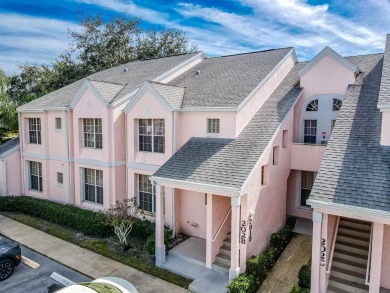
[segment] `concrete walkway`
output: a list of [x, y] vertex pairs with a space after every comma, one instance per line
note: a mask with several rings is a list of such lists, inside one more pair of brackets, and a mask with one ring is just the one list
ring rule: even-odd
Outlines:
[[0, 234], [16, 241], [23, 245], [73, 269], [93, 279], [105, 276], [113, 276], [125, 279], [132, 283], [140, 293], [147, 292], [170, 292], [175, 293], [188, 292], [187, 290], [167, 282], [105, 257], [87, 250], [45, 233], [0, 215]]
[[311, 236], [301, 234], [297, 234], [286, 248], [261, 286], [257, 293], [289, 293], [294, 283], [298, 282], [298, 273], [301, 267], [308, 262], [311, 256]]

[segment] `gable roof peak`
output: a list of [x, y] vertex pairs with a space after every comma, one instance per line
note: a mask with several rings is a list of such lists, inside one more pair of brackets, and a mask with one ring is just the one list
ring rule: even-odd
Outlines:
[[303, 76], [304, 75], [326, 56], [330, 57], [348, 70], [352, 72], [356, 75], [360, 72], [357, 66], [349, 61], [334, 50], [328, 46], [327, 46], [322, 50], [310, 61], [299, 71], [299, 76]]

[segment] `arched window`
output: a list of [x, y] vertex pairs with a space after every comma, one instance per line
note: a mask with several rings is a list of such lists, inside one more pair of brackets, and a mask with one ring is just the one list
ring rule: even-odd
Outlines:
[[312, 101], [307, 105], [306, 110], [307, 111], [318, 111], [318, 99]]
[[342, 105], [342, 101], [338, 99], [334, 98], [333, 99], [333, 105], [332, 109], [333, 111], [337, 111], [340, 110], [340, 109]]

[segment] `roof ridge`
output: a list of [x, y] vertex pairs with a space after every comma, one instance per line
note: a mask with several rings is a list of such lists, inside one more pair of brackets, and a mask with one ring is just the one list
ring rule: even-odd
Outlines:
[[228, 57], [243, 55], [253, 54], [260, 53], [268, 52], [272, 51], [276, 51], [288, 49], [294, 49], [294, 47], [285, 47], [283, 48], [277, 48], [267, 49], [255, 51], [240, 53], [233, 54], [227, 55], [217, 56], [206, 58], [208, 59], [212, 59]]
[[179, 88], [181, 89], [185, 89], [185, 87], [182, 87], [175, 85], [168, 84], [156, 81], [150, 80], [146, 80], [146, 82], [151, 83], [162, 85], [166, 86]]
[[124, 86], [128, 84], [123, 85], [119, 83], [109, 82], [105, 81], [101, 81], [93, 79], [91, 79], [87, 77], [85, 79], [89, 81], [89, 82], [94, 81], [92, 82], [97, 82], [102, 83], [115, 85]]

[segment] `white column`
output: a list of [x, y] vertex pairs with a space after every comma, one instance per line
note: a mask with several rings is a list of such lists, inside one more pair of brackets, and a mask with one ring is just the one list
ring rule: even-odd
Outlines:
[[327, 286], [326, 275], [327, 255], [327, 238], [328, 228], [327, 230], [328, 224], [328, 214], [323, 214], [323, 217], [321, 227], [321, 233], [320, 254], [320, 292], [326, 292]]
[[231, 266], [229, 272], [229, 281], [236, 277], [240, 273], [239, 254], [239, 242], [240, 234], [239, 236], [240, 224], [240, 197], [236, 198], [231, 198], [232, 211], [231, 214], [232, 215], [231, 222]]
[[380, 289], [381, 273], [382, 254], [383, 248], [383, 244], [384, 224], [378, 223], [373, 223], [373, 231], [371, 245], [371, 260], [370, 279], [369, 293], [378, 293]]
[[206, 267], [210, 269], [211, 269], [213, 260], [212, 257], [212, 245], [213, 247], [212, 238], [213, 238], [212, 229], [213, 225], [212, 220], [212, 198], [213, 200], [212, 194], [208, 193], [207, 192], [207, 196], [206, 217]]
[[156, 229], [155, 250], [156, 262], [156, 266], [161, 267], [161, 266], [165, 261], [165, 255], [164, 232], [164, 226], [163, 205], [164, 187], [157, 185], [156, 186], [156, 215], [155, 219], [156, 223]]
[[311, 286], [311, 292], [320, 292], [320, 270], [321, 250], [321, 240], [322, 233], [321, 229], [322, 223], [322, 218], [323, 214], [315, 211], [313, 211], [313, 217], [312, 215], [313, 224], [312, 247], [312, 251]]

